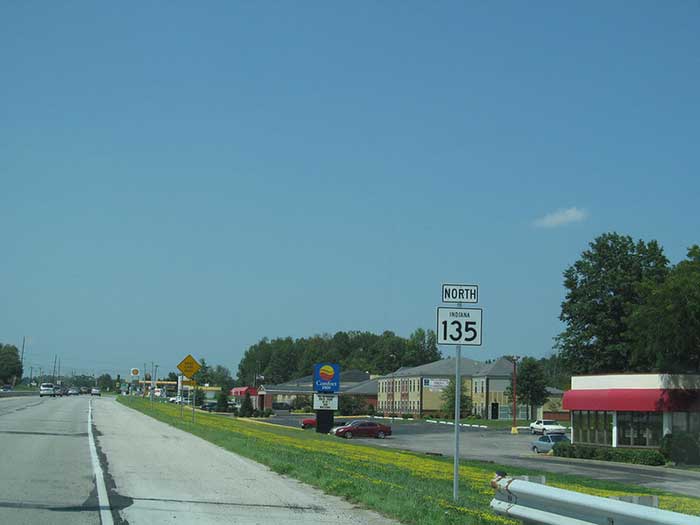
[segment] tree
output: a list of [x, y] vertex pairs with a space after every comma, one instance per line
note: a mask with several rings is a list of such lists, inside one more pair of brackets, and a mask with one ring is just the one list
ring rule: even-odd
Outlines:
[[218, 393], [217, 400], [217, 411], [224, 412], [228, 411], [228, 395], [227, 390], [222, 390]]
[[564, 283], [567, 293], [561, 309], [560, 320], [566, 324], [566, 328], [556, 339], [556, 345], [567, 368], [574, 373], [586, 374], [630, 371], [631, 340], [625, 320], [634, 306], [641, 303], [639, 284], [645, 281], [659, 283], [663, 281], [668, 271], [668, 261], [657, 241], [644, 242], [640, 240], [635, 243], [631, 237], [607, 232], [595, 239], [577, 261], [564, 272]]
[[170, 381], [177, 381], [178, 379], [178, 374], [172, 371], [168, 373], [167, 380]]
[[251, 417], [253, 413], [253, 407], [251, 398], [250, 393], [246, 390], [245, 396], [240, 408], [239, 413], [240, 417]]
[[351, 395], [341, 395], [339, 399], [339, 408], [340, 414], [344, 416], [365, 414], [367, 410], [367, 404], [365, 400], [359, 397]]
[[13, 345], [5, 345], [0, 342], [0, 382], [5, 383], [13, 382], [21, 378], [23, 370], [18, 348]]
[[[528, 406], [528, 416], [532, 418], [532, 411], [533, 407], [541, 406], [546, 402], [548, 397], [546, 380], [543, 366], [537, 359], [530, 357], [525, 357], [517, 364], [517, 401]], [[506, 398], [512, 403], [513, 399], [513, 378], [511, 377], [510, 384], [505, 393]]]
[[[442, 402], [443, 400], [442, 409], [449, 414], [454, 414], [455, 410], [455, 397], [456, 383], [454, 378], [451, 378], [447, 386], [442, 391], [441, 396]], [[460, 400], [460, 418], [470, 414], [472, 410], [472, 401], [471, 397], [467, 395], [468, 388], [466, 388], [464, 384], [462, 384]]]
[[567, 390], [571, 388], [571, 374], [565, 365], [561, 356], [555, 353], [547, 357], [542, 358], [538, 361], [542, 367], [548, 386], [554, 387], [563, 390]]
[[217, 365], [210, 370], [211, 385], [218, 386], [228, 392], [234, 385], [234, 381], [228, 368], [221, 365]]
[[199, 385], [203, 385], [212, 383], [211, 374], [211, 368], [207, 364], [205, 358], [201, 357], [199, 361], [201, 368], [194, 374], [192, 379]]
[[668, 373], [700, 373], [700, 246], [694, 245], [688, 250], [687, 259], [680, 262], [672, 268], [664, 282], [647, 281], [640, 286], [643, 302], [634, 308], [628, 319], [630, 337], [634, 340], [633, 365], [640, 370]]
[[113, 381], [110, 375], [106, 373], [99, 376], [96, 381], [97, 387], [103, 390], [107, 391], [111, 390], [113, 385]]

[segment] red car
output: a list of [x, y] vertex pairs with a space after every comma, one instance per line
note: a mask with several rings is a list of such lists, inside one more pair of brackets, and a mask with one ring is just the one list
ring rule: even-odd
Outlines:
[[355, 437], [372, 437], [381, 439], [392, 434], [391, 427], [371, 421], [361, 420], [355, 420], [344, 426], [337, 427], [332, 431], [336, 436], [348, 439]]
[[316, 426], [316, 419], [314, 418], [305, 418], [307, 419], [302, 419], [301, 423], [301, 427], [302, 429], [311, 428], [315, 428]]

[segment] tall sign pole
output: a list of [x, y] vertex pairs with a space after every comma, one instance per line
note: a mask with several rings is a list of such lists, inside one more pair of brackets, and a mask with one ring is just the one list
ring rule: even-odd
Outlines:
[[452, 284], [442, 284], [442, 303], [456, 303], [457, 307], [437, 307], [437, 344], [456, 345], [455, 380], [454, 446], [453, 481], [453, 500], [458, 502], [459, 494], [459, 453], [462, 381], [461, 376], [461, 345], [472, 346], [481, 346], [483, 309], [477, 308], [463, 308], [461, 303], [478, 303], [478, 285]]
[[194, 358], [190, 355], [187, 355], [176, 367], [181, 371], [183, 375], [191, 379], [190, 388], [190, 399], [192, 406], [192, 423], [195, 423], [195, 404], [196, 382], [194, 379], [194, 375], [198, 372], [202, 365]]

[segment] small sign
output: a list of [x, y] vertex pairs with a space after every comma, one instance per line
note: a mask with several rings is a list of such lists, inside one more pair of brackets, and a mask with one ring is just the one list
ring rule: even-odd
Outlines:
[[441, 391], [449, 385], [449, 379], [443, 378], [437, 378], [433, 379], [429, 378], [423, 378], [423, 387], [427, 388], [431, 391]]
[[197, 373], [201, 367], [197, 360], [190, 355], [188, 355], [176, 366], [185, 376], [190, 377]]
[[478, 285], [454, 284], [442, 284], [442, 302], [447, 303], [478, 303]]
[[313, 410], [338, 410], [338, 395], [334, 394], [320, 394], [316, 393], [313, 397]]
[[131, 376], [139, 376], [140, 374], [140, 372], [138, 368], [132, 368], [130, 372]]
[[437, 344], [452, 345], [482, 346], [482, 308], [459, 308], [437, 307], [437, 333], [438, 337]]
[[340, 365], [336, 364], [330, 364], [322, 363], [314, 365], [314, 378], [313, 387], [314, 391], [324, 393], [336, 393], [339, 391], [340, 383]]

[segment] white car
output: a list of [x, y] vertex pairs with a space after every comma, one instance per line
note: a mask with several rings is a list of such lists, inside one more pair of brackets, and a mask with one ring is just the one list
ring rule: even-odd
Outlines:
[[42, 383], [40, 386], [39, 391], [40, 397], [46, 396], [46, 395], [50, 396], [55, 397], [56, 393], [55, 392], [54, 385], [51, 383]]
[[548, 420], [544, 419], [542, 420], [537, 420], [529, 425], [532, 434], [541, 434], [545, 435], [550, 434], [562, 434], [566, 433], [566, 427], [560, 425], [554, 420]]

